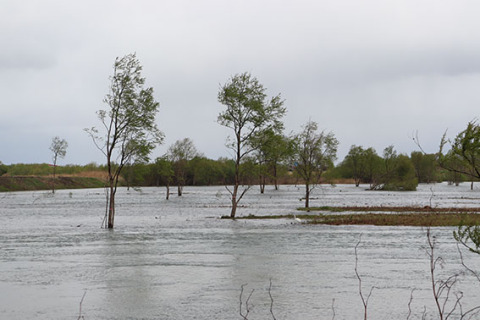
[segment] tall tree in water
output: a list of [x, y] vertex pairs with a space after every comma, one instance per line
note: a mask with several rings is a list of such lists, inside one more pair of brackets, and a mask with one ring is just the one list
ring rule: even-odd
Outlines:
[[168, 157], [172, 162], [174, 171], [174, 175], [177, 185], [177, 192], [178, 196], [182, 196], [183, 190], [186, 180], [186, 172], [187, 166], [190, 160], [191, 160], [199, 154], [192, 140], [188, 138], [184, 138], [186, 139], [176, 141], [174, 144], [169, 147], [168, 152]]
[[160, 104], [153, 98], [153, 88], [144, 88], [145, 78], [141, 77], [142, 66], [134, 53], [115, 60], [113, 74], [110, 78], [111, 84], [104, 101], [107, 106], [107, 110], [101, 110], [97, 112], [102, 125], [101, 132], [96, 128], [85, 129], [89, 134], [97, 148], [103, 153], [106, 158], [108, 174], [108, 194], [107, 199], [106, 226], [110, 229], [114, 227], [115, 209], [115, 197], [121, 171], [127, 163], [139, 161], [147, 161], [151, 150], [163, 141], [163, 134], [158, 128], [155, 122], [155, 118]]
[[50, 148], [53, 154], [52, 158], [53, 162], [53, 176], [52, 193], [55, 193], [55, 184], [56, 172], [57, 162], [58, 158], [64, 158], [66, 154], [66, 150], [68, 146], [68, 144], [66, 140], [65, 139], [61, 139], [57, 136], [52, 139], [52, 142]]
[[242, 160], [255, 149], [250, 142], [252, 138], [257, 132], [270, 128], [275, 128], [283, 126], [281, 120], [287, 110], [283, 106], [284, 102], [279, 95], [273, 97], [268, 100], [263, 85], [258, 80], [249, 73], [242, 73], [234, 76], [224, 85], [220, 89], [218, 96], [218, 101], [227, 108], [220, 113], [217, 120], [219, 124], [231, 129], [234, 134], [233, 138], [227, 140], [227, 147], [233, 151], [233, 159], [235, 163], [235, 176], [233, 190], [228, 189], [231, 195], [231, 218], [235, 218], [237, 206], [249, 187], [246, 187], [239, 193], [240, 181], [240, 172]]
[[294, 160], [295, 172], [303, 181], [305, 185], [305, 208], [309, 208], [310, 196], [311, 192], [320, 181], [323, 173], [329, 168], [333, 166], [333, 162], [336, 158], [338, 142], [333, 133], [317, 132], [318, 126], [316, 122], [310, 121], [303, 127], [303, 131], [293, 137], [294, 149]]

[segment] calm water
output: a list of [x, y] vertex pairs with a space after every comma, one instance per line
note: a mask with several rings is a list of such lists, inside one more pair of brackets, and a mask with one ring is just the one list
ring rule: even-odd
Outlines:
[[[355, 275], [355, 246], [361, 237], [358, 253], [358, 270], [362, 277], [364, 294], [375, 286], [369, 302], [369, 319], [406, 319], [411, 292], [414, 288], [411, 306], [414, 319], [421, 319], [425, 306], [428, 314], [427, 319], [436, 319], [430, 284], [425, 229], [410, 227], [336, 226], [307, 226], [288, 220], [254, 221], [226, 221], [217, 218], [230, 212], [228, 193], [224, 187], [185, 188], [184, 197], [173, 196], [166, 202], [164, 188], [120, 189], [117, 198], [116, 230], [108, 231], [100, 228], [105, 208], [105, 192], [101, 189], [58, 191], [54, 196], [45, 192], [26, 192], [0, 193], [0, 319], [78, 319], [81, 296], [86, 292], [81, 314], [88, 319], [239, 319], [239, 299], [242, 284], [246, 284], [244, 298], [254, 289], [251, 299], [249, 319], [270, 319], [269, 281], [272, 281], [273, 310], [277, 319], [333, 319], [363, 319], [363, 306], [358, 293], [358, 281]], [[315, 191], [313, 205], [398, 205], [480, 207], [480, 186], [471, 192], [467, 184], [457, 187], [438, 184], [420, 186], [416, 193], [372, 192], [346, 185], [321, 187]], [[301, 206], [302, 188], [282, 186], [280, 191], [268, 190], [262, 196], [255, 187], [245, 196], [238, 215], [295, 214], [295, 208]], [[463, 269], [459, 263], [457, 248], [452, 237], [453, 228], [435, 228], [433, 232], [438, 242], [438, 253], [445, 261], [444, 267], [438, 270], [441, 279]], [[455, 290], [464, 292], [463, 310], [473, 307], [480, 301], [480, 283], [465, 275]], [[466, 263], [480, 271], [480, 257], [465, 252]]]

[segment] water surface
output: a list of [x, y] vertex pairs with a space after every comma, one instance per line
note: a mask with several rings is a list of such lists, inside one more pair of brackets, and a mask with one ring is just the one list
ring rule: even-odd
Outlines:
[[[44, 192], [22, 192], [0, 193], [0, 319], [78, 319], [81, 296], [86, 292], [81, 314], [88, 319], [240, 319], [239, 302], [241, 287], [245, 283], [244, 300], [253, 289], [249, 319], [271, 319], [268, 289], [271, 279], [276, 319], [332, 319], [363, 319], [363, 306], [359, 296], [358, 281], [355, 274], [355, 246], [361, 238], [358, 250], [358, 270], [362, 278], [364, 295], [374, 286], [369, 303], [369, 319], [407, 319], [409, 299], [413, 289], [412, 311], [414, 319], [421, 319], [425, 306], [428, 313], [427, 319], [437, 319], [431, 289], [425, 230], [417, 227], [333, 226], [306, 226], [289, 219], [275, 220], [220, 220], [219, 216], [229, 214], [229, 194], [224, 187], [186, 187], [183, 197], [173, 195], [167, 202], [164, 188], [120, 189], [117, 198], [116, 228], [112, 232], [100, 228], [105, 210], [105, 192], [101, 189], [75, 190], [60, 190], [54, 195]], [[480, 207], [479, 190], [469, 191], [469, 183], [457, 187], [437, 184], [420, 186], [418, 192], [372, 192], [349, 185], [325, 186], [316, 190], [311, 205], [373, 205], [396, 206], [404, 205], [450, 207]], [[242, 200], [238, 215], [291, 214], [301, 205], [302, 187], [282, 186], [279, 192], [268, 188], [263, 196], [254, 187]], [[444, 267], [437, 271], [442, 278], [464, 270], [459, 263], [457, 248], [452, 236], [453, 228], [434, 228], [439, 254], [445, 261]], [[464, 292], [464, 309], [474, 306], [480, 299], [480, 283], [465, 275], [456, 289]], [[480, 257], [465, 252], [466, 263], [480, 270]]]

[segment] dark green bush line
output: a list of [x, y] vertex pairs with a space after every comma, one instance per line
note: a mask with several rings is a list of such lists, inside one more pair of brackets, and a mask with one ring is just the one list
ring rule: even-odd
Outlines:
[[[0, 179], [0, 191], [4, 192], [7, 191], [18, 191], [41, 190], [49, 190], [52, 186], [52, 178], [46, 177], [16, 177], [2, 176]], [[57, 177], [55, 180], [55, 189], [67, 189], [90, 188], [100, 188], [104, 186], [104, 182], [96, 178], [80, 177]]]

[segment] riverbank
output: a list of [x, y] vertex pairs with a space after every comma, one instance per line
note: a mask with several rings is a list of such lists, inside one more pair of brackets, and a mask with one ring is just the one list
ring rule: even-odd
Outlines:
[[92, 177], [78, 177], [60, 176], [56, 177], [54, 182], [53, 178], [54, 177], [46, 176], [0, 176], [0, 192], [19, 191], [52, 190], [53, 182], [55, 183], [55, 189], [70, 189], [93, 188], [100, 188], [104, 186], [104, 182], [100, 179]]

